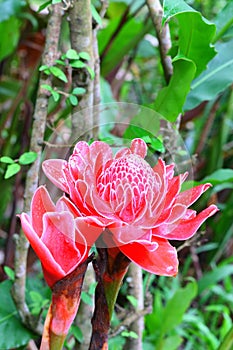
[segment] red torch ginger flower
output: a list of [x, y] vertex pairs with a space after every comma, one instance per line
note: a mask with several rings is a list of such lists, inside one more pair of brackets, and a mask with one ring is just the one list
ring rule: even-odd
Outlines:
[[64, 196], [59, 199], [55, 206], [50, 197], [45, 187], [41, 186], [36, 191], [33, 197], [31, 205], [31, 211], [30, 215], [23, 213], [20, 216], [22, 228], [32, 247], [41, 261], [45, 279], [51, 288], [55, 283], [69, 274], [88, 257], [88, 246], [83, 234], [87, 229], [92, 230], [93, 240], [102, 230], [99, 222], [99, 227], [92, 224], [96, 219], [80, 217], [80, 213], [71, 201]]
[[[106, 242], [111, 241], [131, 260], [146, 270], [155, 274], [171, 276], [177, 274], [178, 263], [176, 250], [167, 240], [184, 240], [193, 236], [204, 221], [218, 210], [213, 204], [198, 214], [193, 210], [187, 208], [192, 204], [212, 185], [208, 184], [201, 185], [180, 193], [182, 183], [183, 183], [188, 174], [174, 175], [174, 164], [167, 166], [161, 158], [153, 168], [144, 159], [147, 153], [147, 147], [144, 141], [140, 139], [133, 139], [130, 148], [123, 148], [113, 156], [110, 146], [102, 142], [96, 141], [89, 146], [84, 142], [77, 142], [73, 152], [68, 161], [58, 159], [46, 160], [43, 164], [43, 169], [48, 178], [63, 191], [69, 194], [70, 198], [79, 209], [83, 216], [98, 218], [102, 226], [108, 229], [103, 237]], [[113, 235], [108, 241], [109, 230]]]

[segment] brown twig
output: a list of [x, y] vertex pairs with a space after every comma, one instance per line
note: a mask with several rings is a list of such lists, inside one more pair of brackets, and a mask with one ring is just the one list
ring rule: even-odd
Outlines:
[[[46, 77], [42, 74], [40, 78], [39, 85], [34, 113], [33, 120], [30, 150], [38, 154], [37, 160], [33, 164], [27, 174], [25, 192], [24, 210], [25, 212], [29, 211], [32, 196], [36, 189], [38, 184], [38, 177], [40, 166], [41, 154], [47, 115], [48, 99], [47, 92], [41, 88], [41, 84], [51, 84], [51, 76]], [[16, 240], [15, 265], [15, 280], [12, 291], [12, 295], [20, 315], [23, 323], [41, 335], [42, 328], [34, 319], [31, 315], [25, 300], [26, 265], [27, 261], [27, 256], [29, 244], [23, 232], [20, 232]], [[62, 16], [60, 4], [52, 6], [50, 17], [48, 23], [45, 48], [41, 64], [49, 66], [53, 65], [58, 56], [57, 49], [60, 35], [61, 21]]]
[[165, 79], [167, 83], [168, 83], [173, 73], [173, 69], [171, 57], [167, 55], [168, 52], [171, 47], [170, 31], [167, 22], [162, 28], [162, 20], [163, 10], [161, 4], [159, 0], [146, 0], [147, 5], [151, 16], [152, 21], [154, 25], [159, 43], [159, 46], [161, 61], [163, 67]]

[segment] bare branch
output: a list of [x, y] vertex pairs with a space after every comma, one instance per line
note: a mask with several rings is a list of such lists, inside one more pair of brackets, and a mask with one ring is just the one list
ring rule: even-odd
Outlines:
[[159, 0], [146, 0], [147, 5], [151, 16], [152, 21], [154, 25], [159, 43], [159, 47], [162, 66], [163, 66], [164, 74], [167, 83], [168, 83], [173, 73], [173, 68], [172, 64], [171, 57], [166, 55], [171, 47], [170, 33], [169, 28], [167, 22], [162, 28], [162, 20], [163, 10], [161, 4]]

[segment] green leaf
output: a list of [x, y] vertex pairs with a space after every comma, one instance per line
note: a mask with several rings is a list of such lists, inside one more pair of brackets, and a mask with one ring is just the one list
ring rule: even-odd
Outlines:
[[41, 87], [42, 88], [50, 92], [54, 91], [53, 90], [53, 89], [50, 85], [44, 84], [42, 84]]
[[173, 64], [174, 70], [173, 74], [171, 78], [168, 86], [159, 91], [159, 92], [154, 105], [156, 111], [162, 115], [169, 121], [174, 122], [177, 118], [179, 114], [183, 112], [183, 106], [187, 95], [190, 89], [191, 83], [195, 75], [196, 69], [195, 65], [192, 61], [185, 59], [177, 59]]
[[[26, 1], [22, 0], [1, 0], [0, 3], [0, 22], [2, 22], [8, 20], [10, 17], [17, 16], [20, 12], [22, 8], [22, 7], [26, 5]], [[3, 32], [1, 32], [1, 37], [3, 33], [6, 34]], [[2, 40], [2, 37], [1, 38]]]
[[8, 165], [6, 172], [4, 176], [5, 179], [7, 179], [13, 176], [19, 172], [21, 168], [19, 164], [16, 163]]
[[63, 71], [59, 68], [54, 66], [50, 67], [49, 66], [49, 71], [56, 77], [62, 81], [66, 83], [68, 82], [67, 78]]
[[214, 37], [214, 42], [215, 42], [221, 38], [223, 37], [223, 36], [227, 31], [233, 24], [233, 0], [229, 0], [226, 5], [217, 15], [214, 20], [215, 24], [217, 29], [215, 39]]
[[14, 162], [14, 160], [10, 157], [6, 156], [2, 156], [1, 158], [0, 156], [0, 162], [8, 164], [13, 164]]
[[225, 337], [220, 345], [217, 350], [232, 350], [233, 348], [233, 327], [232, 327]]
[[[111, 45], [111, 47], [103, 57], [101, 67], [102, 76], [105, 77], [114, 69], [131, 50], [135, 48], [151, 27], [151, 22], [149, 21], [145, 24], [142, 20], [141, 22], [137, 19], [133, 18], [128, 20], [114, 40]], [[120, 18], [115, 18], [117, 19], [112, 20], [109, 26], [108, 26], [100, 32], [98, 37], [100, 45], [100, 54], [103, 52], [111, 37], [118, 26]]]
[[93, 305], [93, 300], [91, 296], [86, 292], [82, 291], [81, 294], [81, 300], [85, 303], [89, 305]]
[[189, 283], [183, 288], [178, 289], [173, 296], [167, 303], [163, 314], [163, 317], [161, 325], [161, 331], [164, 335], [165, 334], [170, 331], [181, 323], [182, 321], [183, 316], [193, 300], [197, 294], [197, 283], [194, 281]]
[[85, 88], [77, 87], [73, 89], [72, 94], [77, 95], [82, 95], [86, 93], [86, 89]]
[[60, 97], [59, 93], [53, 90], [52, 89], [51, 93], [53, 97], [55, 102], [59, 101]]
[[43, 71], [49, 69], [49, 66], [45, 65], [43, 65], [39, 67], [39, 71]]
[[23, 165], [27, 165], [32, 163], [36, 160], [38, 156], [36, 152], [35, 152], [29, 151], [31, 152], [26, 152], [20, 156], [19, 161], [20, 164]]
[[50, 5], [52, 4], [52, 0], [50, 0], [44, 3], [45, 4], [40, 5], [37, 12], [39, 13], [40, 12]]
[[84, 337], [81, 330], [78, 326], [74, 325], [72, 325], [71, 328], [71, 332], [79, 343], [83, 343]]
[[77, 54], [76, 50], [72, 49], [69, 49], [66, 53], [66, 58], [73, 60], [78, 60], [80, 57], [78, 53]]
[[[5, 21], [0, 23], [0, 31], [1, 35], [0, 46], [0, 61], [1, 61], [12, 53], [18, 44], [18, 43], [20, 36], [20, 32], [21, 22], [15, 17], [10, 17], [9, 19]], [[0, 12], [0, 14], [2, 14], [6, 11], [4, 10]], [[4, 7], [5, 5], [5, 1], [3, 5]]]
[[11, 281], [14, 281], [15, 277], [15, 275], [14, 270], [7, 266], [4, 266], [4, 271], [7, 276], [8, 276]]
[[70, 103], [74, 106], [77, 106], [78, 104], [78, 100], [76, 96], [71, 94], [70, 96], [69, 94], [69, 99]]
[[89, 73], [92, 80], [94, 79], [95, 75], [95, 73], [93, 69], [88, 66], [86, 66], [86, 68]]
[[202, 180], [202, 183], [210, 182], [213, 185], [215, 185], [227, 182], [233, 182], [233, 170], [225, 168], [226, 169], [219, 169], [214, 172], [206, 177]]
[[0, 310], [0, 335], [1, 333], [0, 342], [0, 349], [11, 349], [20, 347], [25, 345], [34, 337], [33, 333], [23, 326], [20, 320], [17, 310], [11, 297], [11, 293], [12, 283], [11, 281], [5, 281], [0, 284], [0, 293], [1, 297]]
[[138, 304], [138, 300], [133, 296], [131, 295], [127, 295], [126, 297], [135, 309], [136, 307], [137, 309]]
[[191, 90], [187, 97], [187, 99], [185, 103], [184, 110], [190, 110], [194, 108], [204, 101], [209, 101], [214, 100], [217, 96], [231, 85], [233, 81], [233, 40], [225, 43], [221, 43], [216, 46], [218, 53], [211, 61], [208, 66], [207, 70], [202, 73], [198, 78], [194, 80], [191, 86]]
[[172, 17], [178, 14], [185, 12], [196, 12], [193, 8], [188, 5], [185, 1], [181, 0], [164, 0], [163, 5], [163, 16], [162, 23], [164, 26], [164, 23], [168, 21]]
[[176, 16], [178, 20], [179, 24], [179, 43], [178, 41], [179, 48], [178, 57], [185, 57], [195, 62], [196, 68], [196, 72], [195, 76], [199, 76], [201, 72], [205, 70], [208, 63], [215, 55], [217, 53], [211, 43], [214, 37], [216, 29], [215, 25], [210, 23], [198, 12], [190, 12], [188, 13], [182, 13]]
[[138, 339], [138, 337], [137, 333], [136, 333], [133, 331], [124, 331], [120, 334], [124, 337], [130, 337], [134, 339]]
[[82, 60], [88, 60], [86, 61], [90, 60], [90, 55], [86, 52], [80, 52], [79, 54], [80, 58], [84, 59]]
[[167, 349], [172, 350], [176, 350], [180, 348], [178, 347], [182, 344], [183, 340], [179, 335], [173, 335], [168, 337], [163, 340], [163, 349], [165, 350]]
[[86, 64], [80, 60], [76, 60], [78, 61], [70, 62], [71, 67], [76, 68], [85, 68], [86, 66]]
[[43, 299], [43, 298], [40, 293], [39, 293], [35, 291], [30, 291], [29, 294], [32, 301], [32, 302], [40, 304]]
[[93, 4], [91, 4], [91, 10], [93, 19], [94, 17], [95, 22], [101, 26], [102, 26], [102, 18], [101, 18]]
[[90, 284], [88, 292], [89, 295], [94, 295], [97, 284], [97, 282], [94, 282]]
[[203, 276], [198, 282], [198, 288], [199, 294], [203, 292], [204, 290], [208, 289], [215, 284], [224, 279], [228, 276], [231, 276], [233, 273], [233, 265], [228, 265], [224, 266], [221, 266], [215, 267], [213, 271], [206, 273]]
[[52, 0], [52, 4], [62, 3], [61, 2], [63, 1], [61, 0]]

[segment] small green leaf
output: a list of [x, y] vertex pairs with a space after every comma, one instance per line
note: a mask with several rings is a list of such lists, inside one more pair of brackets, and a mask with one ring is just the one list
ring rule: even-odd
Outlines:
[[19, 164], [16, 163], [8, 165], [4, 178], [7, 179], [13, 176], [19, 172], [21, 168]]
[[131, 331], [127, 332], [129, 331], [124, 331], [120, 334], [124, 337], [130, 337], [136, 339], [138, 339], [138, 336], [135, 332]]
[[52, 4], [62, 3], [61, 2], [63, 1], [61, 0], [52, 0]]
[[94, 295], [97, 284], [97, 282], [94, 282], [90, 284], [88, 294], [93, 295]]
[[43, 65], [39, 67], [39, 71], [43, 71], [47, 69], [48, 69], [50, 68], [46, 65]]
[[40, 12], [50, 5], [51, 5], [52, 1], [53, 0], [50, 0], [41, 5], [40, 6], [37, 12], [39, 13]]
[[86, 66], [86, 68], [88, 71], [92, 80], [94, 79], [95, 75], [95, 73], [93, 69], [88, 66]]
[[78, 88], [74, 88], [72, 92], [72, 94], [76, 95], [80, 95], [85, 94], [86, 90], [85, 88], [77, 87]]
[[34, 152], [29, 151], [31, 152], [26, 152], [20, 156], [19, 161], [20, 164], [23, 165], [27, 165], [32, 163], [36, 160], [38, 155], [36, 154], [38, 153]]
[[54, 91], [53, 90], [51, 86], [46, 84], [42, 84], [41, 87], [42, 88], [50, 92]]
[[70, 65], [74, 68], [85, 68], [86, 66], [86, 64], [80, 60], [76, 60], [76, 61], [70, 63]]
[[56, 77], [66, 83], [68, 82], [67, 78], [63, 71], [60, 68], [53, 66], [49, 68], [50, 72]]
[[93, 4], [91, 4], [91, 8], [92, 16], [98, 25], [99, 24], [101, 27], [102, 25], [102, 19], [96, 9]]
[[78, 53], [77, 54], [76, 50], [72, 49], [69, 49], [66, 53], [66, 55], [65, 55], [67, 59], [74, 60], [78, 60], [80, 57]]
[[80, 52], [79, 54], [80, 58], [84, 59], [82, 60], [88, 60], [86, 61], [90, 60], [90, 55], [86, 52]]
[[81, 329], [77, 326], [76, 325], [72, 325], [71, 328], [71, 332], [79, 343], [82, 343], [84, 339]]
[[61, 65], [65, 66], [66, 65], [64, 61], [62, 60], [58, 60], [60, 59], [56, 60], [55, 61], [55, 62]]
[[131, 295], [127, 295], [127, 297], [126, 297], [132, 305], [135, 309], [136, 308], [138, 304], [138, 300], [133, 296]]
[[70, 103], [74, 106], [77, 106], [78, 104], [78, 100], [76, 96], [71, 94], [70, 96], [69, 94], [69, 99]]
[[39, 293], [35, 291], [30, 291], [29, 294], [32, 301], [32, 302], [40, 304], [43, 300], [43, 298], [40, 293]]
[[55, 102], [59, 101], [60, 97], [59, 93], [53, 90], [52, 89], [51, 93], [53, 97]]
[[14, 160], [10, 157], [6, 156], [2, 156], [1, 158], [0, 156], [0, 162], [8, 164], [13, 164], [14, 162]]
[[10, 280], [14, 281], [15, 277], [15, 275], [14, 270], [7, 266], [4, 266], [4, 270], [5, 274], [9, 277]]
[[83, 302], [89, 305], [92, 305], [93, 303], [92, 298], [88, 293], [83, 291], [81, 294], [81, 298]]

